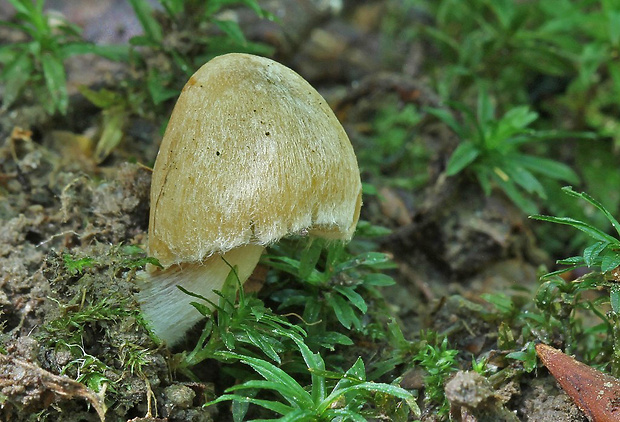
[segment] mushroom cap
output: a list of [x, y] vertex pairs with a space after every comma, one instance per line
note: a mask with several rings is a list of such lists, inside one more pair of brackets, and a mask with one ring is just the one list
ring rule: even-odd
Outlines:
[[233, 53], [217, 57], [202, 66], [187, 82], [174, 108], [155, 163], [152, 179], [148, 253], [157, 258], [164, 267], [183, 262], [199, 262], [215, 253], [221, 253], [246, 244], [268, 245], [290, 234], [304, 233], [329, 239], [348, 241], [353, 235], [361, 207], [361, 180], [355, 154], [345, 131], [326, 102], [312, 86], [294, 71], [270, 59], [246, 54]]

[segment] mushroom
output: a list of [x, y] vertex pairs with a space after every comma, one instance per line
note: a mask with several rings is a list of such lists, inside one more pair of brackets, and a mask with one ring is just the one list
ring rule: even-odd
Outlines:
[[177, 287], [199, 294], [217, 303], [218, 297], [212, 290], [220, 290], [232, 266], [236, 266], [239, 280], [242, 284], [252, 273], [265, 247], [288, 235], [299, 234], [346, 242], [351, 239], [359, 217], [361, 202], [361, 180], [353, 148], [343, 128], [326, 102], [312, 86], [294, 71], [270, 59], [246, 54], [233, 53], [216, 57], [201, 67], [187, 82], [174, 108], [154, 166], [150, 197], [151, 203], [148, 239], [148, 253], [159, 260], [163, 268], [150, 267], [141, 274], [140, 291], [137, 295], [142, 311], [154, 334], [169, 345], [174, 345], [203, 316], [189, 304], [191, 298]]

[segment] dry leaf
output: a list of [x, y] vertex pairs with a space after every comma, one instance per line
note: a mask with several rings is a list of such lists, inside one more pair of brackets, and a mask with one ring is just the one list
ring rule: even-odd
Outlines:
[[572, 398], [575, 403], [586, 415], [591, 422], [620, 422], [620, 380], [582, 363], [554, 348], [544, 344], [537, 344], [536, 350], [539, 357], [566, 393]]

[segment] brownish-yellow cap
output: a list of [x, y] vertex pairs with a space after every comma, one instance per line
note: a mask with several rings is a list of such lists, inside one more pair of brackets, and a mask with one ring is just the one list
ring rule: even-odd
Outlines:
[[223, 253], [247, 244], [268, 245], [290, 234], [303, 233], [330, 239], [348, 241], [353, 236], [361, 205], [361, 182], [354, 151], [344, 130], [327, 103], [313, 87], [294, 71], [270, 59], [246, 54], [227, 54], [213, 59], [198, 70], [185, 85], [172, 114], [155, 164], [152, 182], [148, 253], [158, 258], [164, 267], [183, 262], [199, 262], [215, 253]]

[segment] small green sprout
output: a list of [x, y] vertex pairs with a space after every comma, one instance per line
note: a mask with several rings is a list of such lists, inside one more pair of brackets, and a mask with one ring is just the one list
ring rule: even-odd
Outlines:
[[88, 326], [97, 323], [105, 323], [118, 321], [121, 318], [131, 316], [138, 313], [136, 310], [131, 310], [127, 304], [110, 299], [104, 298], [92, 304], [85, 304], [81, 303], [85, 298], [76, 296], [74, 301], [80, 301], [77, 303], [62, 305], [58, 302], [61, 314], [56, 318], [43, 325], [43, 331], [42, 336], [51, 346], [56, 347], [63, 344], [81, 344], [84, 333]]
[[566, 165], [554, 160], [535, 156], [521, 152], [521, 148], [527, 144], [552, 139], [560, 139], [570, 137], [590, 137], [590, 135], [554, 130], [543, 131], [530, 129], [529, 126], [538, 118], [538, 114], [526, 106], [518, 106], [508, 110], [500, 119], [496, 118], [495, 106], [484, 89], [479, 93], [476, 116], [469, 108], [455, 104], [463, 113], [464, 123], [459, 122], [449, 111], [443, 109], [429, 108], [428, 112], [440, 119], [452, 129], [460, 138], [461, 142], [449, 159], [446, 170], [447, 176], [453, 176], [467, 169], [475, 175], [485, 194], [489, 195], [495, 185], [500, 187], [512, 201], [524, 211], [530, 214], [537, 211], [536, 203], [522, 193], [536, 194], [541, 198], [546, 198], [546, 192], [538, 177], [543, 176], [547, 178], [577, 183], [578, 177], [575, 172]]
[[96, 265], [94, 258], [90, 257], [85, 257], [76, 259], [66, 252], [63, 256], [63, 261], [69, 273], [73, 275], [82, 274], [87, 268], [91, 268]]
[[[557, 2], [542, 1], [525, 3], [510, 1], [470, 0], [466, 2], [458, 0], [416, 1], [399, 1], [402, 11], [396, 10], [393, 14], [399, 14], [397, 31], [392, 30], [393, 36], [405, 36], [417, 40], [424, 39], [429, 45], [435, 60], [430, 63], [426, 74], [435, 79], [436, 89], [442, 98], [447, 99], [465, 92], [480, 80], [490, 81], [496, 93], [512, 104], [522, 101], [529, 95], [533, 97], [542, 95], [529, 86], [534, 78], [542, 76], [559, 77], [573, 74], [578, 66], [574, 62], [576, 53], [585, 43], [584, 28], [596, 27], [597, 32], [606, 26], [589, 24], [591, 11], [597, 9], [578, 2], [565, 1]], [[429, 25], [423, 20], [412, 28], [407, 9], [432, 17], [434, 24]], [[605, 22], [599, 19], [591, 22]]]
[[293, 339], [301, 340], [306, 334], [304, 330], [266, 308], [260, 299], [245, 294], [236, 274], [236, 270], [232, 268], [223, 287], [221, 292], [216, 292], [220, 297], [219, 303], [215, 304], [203, 297], [187, 291], [181, 288], [185, 293], [199, 300], [191, 303], [200, 313], [208, 317], [205, 327], [194, 349], [190, 353], [177, 355], [178, 369], [189, 377], [195, 379], [189, 368], [207, 359], [215, 359], [217, 353], [223, 350], [236, 350], [251, 356], [252, 350], [256, 350], [278, 363], [282, 363], [279, 355], [289, 349], [290, 345], [285, 344], [286, 339]]
[[358, 330], [362, 329], [362, 317], [369, 309], [364, 297], [367, 293], [373, 295], [376, 287], [392, 285], [394, 281], [390, 276], [376, 271], [394, 267], [393, 263], [386, 254], [377, 252], [364, 252], [358, 255], [350, 255], [342, 243], [326, 243], [316, 239], [303, 251], [299, 260], [283, 254], [269, 254], [263, 259], [269, 266], [292, 275], [303, 283], [300, 289], [283, 289], [276, 295], [276, 299], [282, 302], [281, 307], [304, 306], [303, 320], [311, 324], [326, 319], [333, 313], [342, 326], [348, 329], [354, 328]]
[[[256, 0], [231, 1], [227, 0], [206, 1], [202, 0], [158, 0], [163, 9], [163, 14], [156, 18], [152, 3], [146, 0], [129, 0], [132, 7], [143, 29], [143, 34], [132, 38], [130, 42], [133, 47], [146, 47], [148, 51], [161, 53], [168, 58], [171, 65], [171, 71], [164, 71], [158, 66], [148, 66], [149, 57], [139, 49], [133, 50], [133, 58], [137, 63], [146, 64], [146, 87], [153, 104], [157, 105], [170, 98], [177, 96], [180, 90], [179, 81], [183, 81], [199, 67], [211, 58], [218, 55], [231, 52], [246, 52], [266, 55], [272, 50], [264, 44], [250, 42], [245, 37], [239, 24], [233, 20], [223, 18], [222, 10], [236, 3], [241, 4], [256, 13], [259, 17], [273, 19], [273, 15], [261, 8]], [[166, 25], [177, 28], [185, 28], [188, 37], [181, 42], [185, 45], [179, 45], [179, 41], [166, 39]], [[210, 27], [219, 29], [221, 36], [205, 29]]]
[[123, 367], [128, 369], [131, 374], [143, 374], [143, 367], [149, 363], [149, 357], [153, 354], [153, 350], [147, 348], [133, 343], [123, 343], [119, 350], [119, 357], [123, 363]]
[[471, 364], [472, 366], [472, 370], [481, 375], [486, 376], [489, 371], [488, 362], [488, 358], [486, 357], [482, 357], [477, 360], [476, 360], [475, 356], [472, 355], [472, 360]]
[[[209, 406], [224, 401], [231, 400], [244, 403], [251, 403], [272, 411], [283, 416], [283, 418], [269, 420], [292, 421], [326, 421], [341, 420], [364, 421], [373, 416], [377, 418], [381, 413], [381, 407], [372, 409], [371, 403], [377, 404], [383, 395], [392, 396], [406, 403], [414, 417], [420, 417], [420, 412], [414, 396], [406, 390], [395, 385], [367, 381], [364, 363], [359, 357], [351, 368], [343, 373], [325, 371], [325, 363], [318, 353], [313, 353], [299, 338], [291, 337], [301, 353], [311, 377], [311, 385], [306, 388], [280, 368], [264, 360], [230, 352], [220, 352], [219, 356], [224, 359], [237, 359], [253, 368], [265, 380], [250, 380], [226, 389], [226, 394], [205, 405]], [[279, 400], [258, 398], [237, 393], [256, 389], [269, 390], [280, 396]], [[333, 379], [338, 381], [331, 387], [328, 381]], [[240, 420], [244, 415], [236, 415], [235, 420]]]
[[[602, 213], [609, 222], [617, 235], [613, 236], [587, 222], [569, 217], [560, 217], [541, 215], [530, 216], [534, 219], [570, 226], [587, 234], [594, 242], [586, 247], [580, 255], [560, 260], [556, 263], [567, 266], [543, 276], [544, 281], [537, 295], [537, 305], [556, 317], [563, 327], [568, 326], [564, 331], [568, 350], [575, 348], [587, 339], [586, 334], [594, 338], [600, 337], [601, 333], [607, 332], [613, 340], [611, 355], [611, 373], [617, 376], [620, 372], [620, 332], [619, 328], [620, 314], [620, 289], [616, 286], [620, 278], [620, 223], [601, 203], [584, 192], [576, 192], [570, 187], [563, 187], [563, 192], [575, 198], [581, 199]], [[586, 331], [576, 325], [574, 312], [579, 308], [589, 310], [602, 320], [602, 324], [593, 327]], [[580, 293], [590, 290], [592, 291], [600, 287], [608, 288], [609, 296], [591, 300], [582, 299]], [[558, 276], [572, 270], [585, 267], [592, 271], [574, 281], [565, 281]], [[603, 354], [604, 347], [599, 341], [590, 346], [588, 354], [594, 359]], [[602, 310], [605, 301], [612, 308], [605, 314]]]
[[568, 258], [558, 261], [559, 264], [567, 265], [568, 267], [562, 269], [548, 274], [544, 277], [549, 277], [563, 273], [577, 268], [584, 267], [592, 269], [599, 269], [605, 279], [615, 279], [612, 271], [620, 265], [620, 224], [606, 208], [599, 202], [586, 193], [573, 191], [572, 187], [565, 187], [561, 190], [570, 196], [584, 200], [595, 208], [602, 212], [618, 235], [617, 237], [612, 236], [586, 222], [568, 217], [558, 217], [542, 215], [534, 215], [530, 217], [532, 219], [567, 225], [577, 229], [585, 233], [593, 239], [594, 243], [585, 248], [582, 255]]
[[378, 110], [376, 115], [372, 122], [372, 135], [360, 138], [361, 145], [357, 154], [360, 166], [365, 171], [391, 185], [406, 188], [413, 188], [422, 186], [427, 182], [428, 174], [427, 168], [430, 155], [429, 149], [420, 142], [416, 142], [416, 132], [418, 124], [423, 120], [424, 114], [417, 109], [414, 105], [409, 103], [401, 106], [398, 100], [394, 98]]
[[78, 344], [65, 344], [65, 347], [69, 349], [72, 355], [77, 356], [61, 369], [61, 375], [66, 375], [74, 372], [76, 381], [82, 383], [97, 393], [108, 390], [114, 393], [114, 383], [104, 374], [111, 370], [106, 364], [96, 357], [88, 353]]
[[16, 11], [15, 22], [0, 21], [0, 24], [21, 31], [27, 37], [27, 41], [3, 45], [0, 49], [0, 62], [5, 66], [0, 74], [4, 87], [2, 109], [6, 109], [12, 105], [26, 89], [30, 89], [49, 114], [58, 111], [65, 115], [69, 103], [66, 82], [66, 73], [63, 62], [71, 56], [92, 53], [114, 60], [118, 60], [127, 57], [128, 49], [122, 46], [101, 46], [81, 40], [81, 29], [58, 16], [52, 16], [44, 11], [45, 0], [7, 0]]
[[535, 348], [535, 342], [528, 342], [522, 350], [518, 351], [512, 352], [506, 355], [507, 358], [512, 359], [519, 361], [523, 363], [524, 370], [529, 373], [536, 369], [538, 360]]
[[436, 345], [428, 343], [420, 349], [413, 359], [416, 363], [426, 370], [427, 374], [424, 378], [425, 392], [425, 401], [438, 406], [437, 413], [442, 416], [446, 416], [449, 411], [449, 403], [445, 396], [444, 385], [449, 375], [458, 369], [455, 360], [459, 350], [449, 349], [447, 338], [445, 338], [439, 343], [437, 337], [434, 333], [429, 332], [424, 336]]

